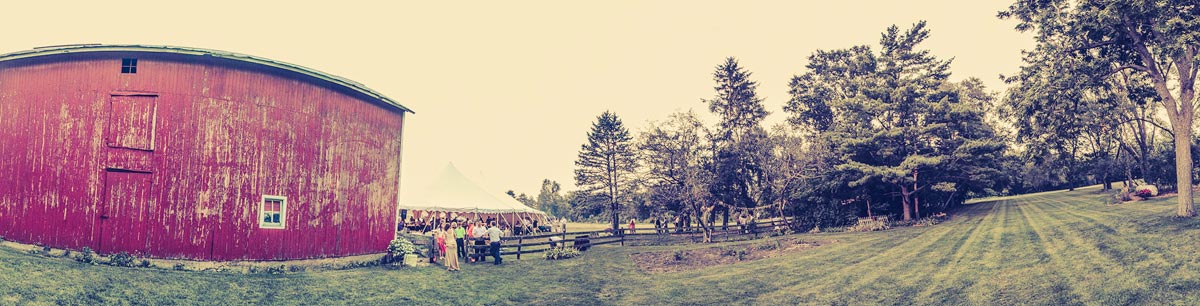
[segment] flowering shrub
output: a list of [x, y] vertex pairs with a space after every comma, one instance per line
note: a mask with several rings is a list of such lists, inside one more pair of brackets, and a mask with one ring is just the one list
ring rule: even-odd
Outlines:
[[573, 248], [552, 248], [543, 253], [543, 258], [547, 260], [553, 260], [566, 259], [580, 256], [581, 252]]
[[392, 253], [398, 256], [403, 256], [406, 254], [415, 254], [415, 246], [412, 242], [407, 239], [403, 237], [399, 237], [391, 241], [388, 248], [388, 252]]
[[1152, 191], [1148, 189], [1140, 189], [1135, 193], [1138, 197], [1147, 198], [1152, 196]]

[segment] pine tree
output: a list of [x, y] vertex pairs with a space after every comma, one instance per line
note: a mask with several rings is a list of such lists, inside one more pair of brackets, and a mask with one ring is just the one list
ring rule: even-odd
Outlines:
[[614, 230], [619, 229], [620, 202], [624, 200], [633, 189], [634, 173], [637, 165], [629, 131], [623, 125], [622, 121], [613, 112], [605, 111], [597, 119], [589, 133], [587, 143], [583, 144], [580, 151], [576, 162], [575, 179], [582, 192], [596, 196], [601, 196], [608, 201], [608, 208], [612, 218], [612, 225]]
[[740, 65], [735, 58], [730, 57], [721, 65], [716, 67], [713, 78], [717, 85], [714, 88], [716, 95], [713, 99], [704, 100], [709, 106], [709, 110], [720, 118], [715, 134], [716, 148], [712, 164], [714, 176], [710, 186], [710, 192], [725, 205], [723, 212], [737, 207], [752, 208], [769, 201], [765, 196], [770, 195], [762, 167], [767, 163], [763, 158], [769, 156], [765, 152], [770, 150], [761, 122], [768, 114], [756, 93], [757, 83], [750, 79], [752, 73]]

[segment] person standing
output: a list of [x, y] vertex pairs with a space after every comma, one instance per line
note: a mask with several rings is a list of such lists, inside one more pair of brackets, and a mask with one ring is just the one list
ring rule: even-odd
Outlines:
[[442, 233], [445, 243], [445, 260], [444, 262], [448, 271], [459, 271], [460, 269], [456, 240], [461, 241], [461, 239], [454, 239], [455, 232], [451, 224], [446, 224]]
[[465, 244], [466, 229], [460, 224], [456, 222], [454, 230], [454, 235], [457, 247], [457, 253], [459, 257], [466, 257], [466, 242]]
[[501, 238], [503, 234], [502, 230], [493, 222], [487, 232], [489, 238], [491, 254], [494, 259], [494, 265], [500, 265], [502, 262], [501, 253], [500, 255]]
[[444, 258], [446, 253], [446, 237], [445, 232], [447, 231], [440, 227], [436, 227], [433, 234], [436, 239], [436, 248], [438, 249], [438, 253], [439, 259]]
[[482, 221], [480, 221], [472, 228], [472, 237], [474, 237], [475, 245], [472, 252], [474, 255], [471, 260], [474, 262], [480, 262], [484, 261], [487, 251], [485, 247], [487, 244], [487, 229]]

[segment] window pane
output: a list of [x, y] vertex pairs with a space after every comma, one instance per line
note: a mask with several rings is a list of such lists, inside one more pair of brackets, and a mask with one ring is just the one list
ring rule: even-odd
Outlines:
[[275, 223], [280, 223], [280, 214], [276, 213], [274, 215], [273, 213], [273, 218], [272, 222]]

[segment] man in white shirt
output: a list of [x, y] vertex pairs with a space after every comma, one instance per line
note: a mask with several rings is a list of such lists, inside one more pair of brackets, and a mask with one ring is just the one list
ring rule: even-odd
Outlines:
[[491, 252], [494, 259], [494, 264], [499, 266], [502, 262], [500, 251], [501, 239], [503, 233], [498, 227], [494, 221], [490, 226], [487, 231], [490, 243]]

